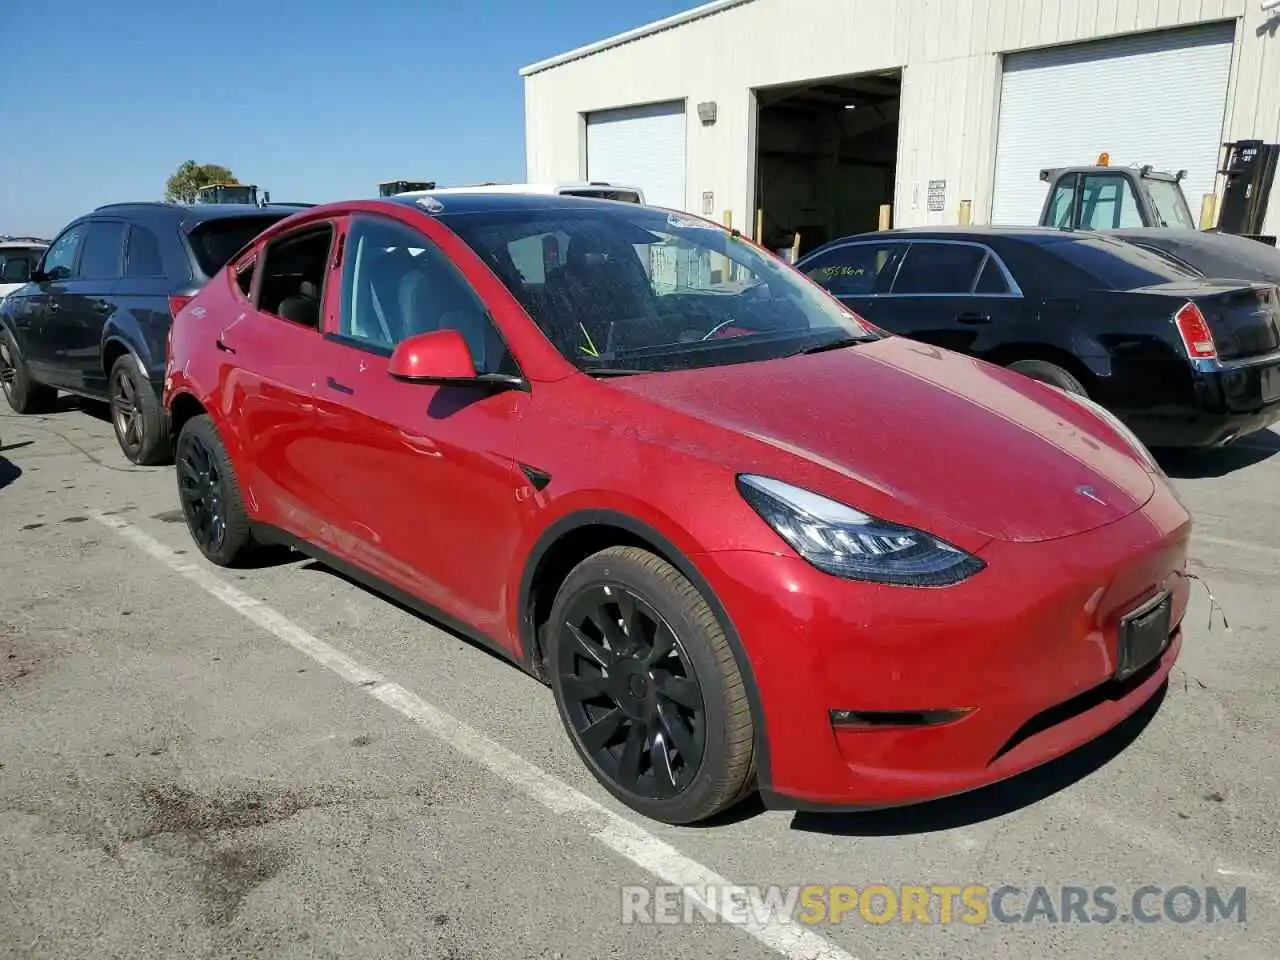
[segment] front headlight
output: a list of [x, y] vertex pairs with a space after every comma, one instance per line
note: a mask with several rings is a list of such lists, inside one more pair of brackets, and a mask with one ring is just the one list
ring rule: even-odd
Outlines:
[[963, 581], [986, 567], [981, 560], [925, 532], [869, 516], [846, 505], [798, 487], [771, 478], [742, 474], [736, 479], [740, 493], [756, 511], [800, 556], [822, 571], [842, 578], [903, 586], [944, 586]]
[[1129, 428], [1114, 414], [1090, 398], [1069, 392], [1062, 391], [1069, 397], [1107, 423], [1129, 446], [1138, 458], [1152, 471], [1163, 477], [1165, 474], [1162, 468], [1148, 449]]

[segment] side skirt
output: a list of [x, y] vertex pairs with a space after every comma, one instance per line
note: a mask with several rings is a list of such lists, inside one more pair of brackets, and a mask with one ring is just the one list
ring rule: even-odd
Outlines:
[[345, 577], [393, 601], [435, 624], [515, 666], [528, 675], [532, 675], [511, 650], [497, 640], [384, 580], [312, 543], [274, 526], [256, 523], [252, 526], [255, 541], [264, 545], [286, 546], [336, 571]]

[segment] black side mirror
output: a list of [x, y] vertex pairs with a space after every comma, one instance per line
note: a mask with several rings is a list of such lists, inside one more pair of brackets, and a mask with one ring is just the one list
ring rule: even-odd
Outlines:
[[0, 274], [0, 282], [9, 283], [28, 283], [32, 278], [32, 270], [28, 260], [15, 258], [6, 262]]

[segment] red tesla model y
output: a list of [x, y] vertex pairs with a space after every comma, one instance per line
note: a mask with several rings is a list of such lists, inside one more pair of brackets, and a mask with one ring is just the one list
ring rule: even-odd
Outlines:
[[1163, 684], [1180, 649], [1190, 519], [1144, 446], [1100, 407], [1015, 373], [875, 330], [776, 257], [721, 226], [669, 210], [599, 200], [517, 194], [343, 202], [315, 207], [273, 225], [237, 255], [178, 316], [172, 329], [164, 394], [175, 442], [178, 491], [192, 537], [209, 561], [234, 566], [259, 545], [286, 543], [496, 650], [552, 687], [566, 731], [586, 766], [621, 802], [671, 824], [704, 820], [757, 789], [774, 808], [878, 808], [963, 792], [1031, 768], [1095, 738], [1133, 712]]

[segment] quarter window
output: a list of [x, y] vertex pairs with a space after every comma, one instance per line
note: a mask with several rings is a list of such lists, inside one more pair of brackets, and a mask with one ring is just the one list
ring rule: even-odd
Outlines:
[[912, 243], [894, 280], [892, 292], [899, 295], [952, 294], [967, 294], [973, 289], [975, 281], [986, 256], [986, 249], [977, 245], [944, 243]]
[[478, 373], [511, 372], [512, 361], [506, 346], [478, 296], [443, 253], [421, 234], [402, 224], [371, 217], [354, 216], [346, 241], [342, 286], [342, 302], [338, 335], [384, 353], [409, 337], [444, 329], [454, 329], [466, 339]]
[[988, 256], [975, 285], [974, 294], [995, 295], [1003, 295], [1011, 292], [1004, 274], [994, 256]]

